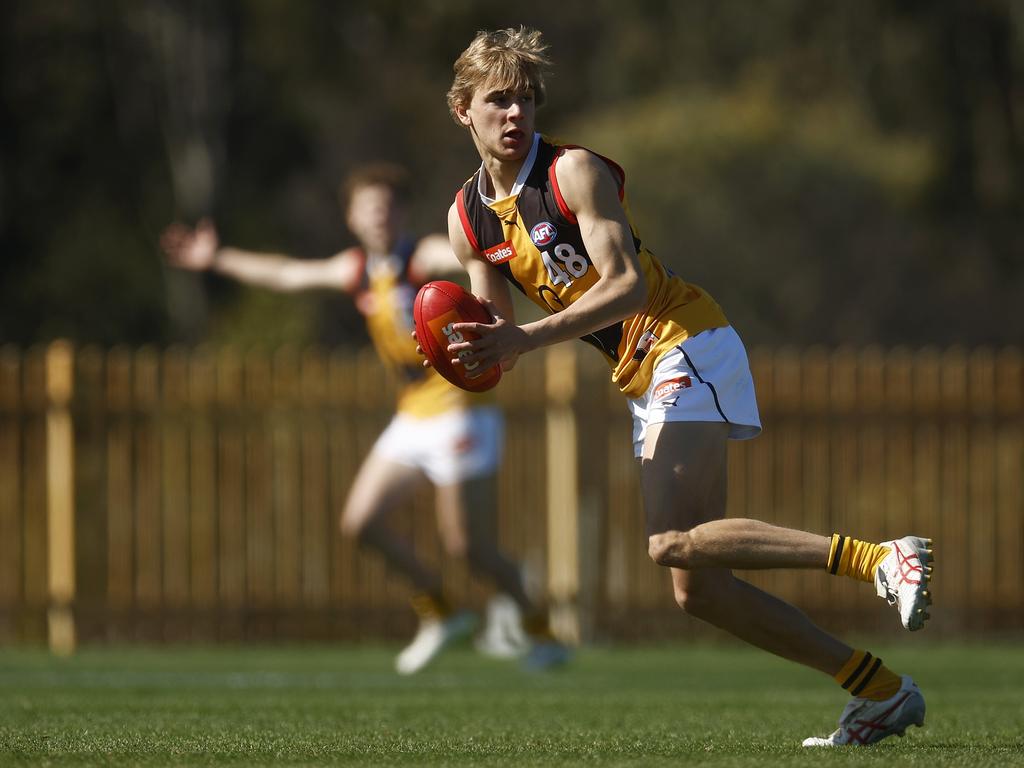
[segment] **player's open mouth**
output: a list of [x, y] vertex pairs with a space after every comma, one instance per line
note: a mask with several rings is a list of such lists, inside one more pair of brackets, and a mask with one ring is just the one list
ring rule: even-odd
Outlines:
[[511, 144], [518, 144], [524, 139], [525, 133], [519, 129], [513, 129], [502, 134], [502, 140]]

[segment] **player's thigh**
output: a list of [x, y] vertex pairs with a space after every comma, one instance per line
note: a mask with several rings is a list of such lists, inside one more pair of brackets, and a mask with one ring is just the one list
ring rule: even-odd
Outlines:
[[503, 434], [503, 423], [500, 412], [492, 407], [470, 409], [439, 421], [438, 441], [424, 470], [437, 489], [436, 506], [439, 532], [447, 551], [453, 554], [463, 554], [470, 543], [481, 544], [492, 529], [496, 506], [496, 475], [500, 460]]
[[466, 478], [456, 483], [436, 486], [436, 509], [439, 534], [447, 552], [457, 555], [465, 554], [470, 547], [477, 549], [495, 547], [497, 538], [496, 493], [497, 476], [493, 472]]
[[371, 520], [387, 513], [407, 502], [424, 481], [423, 472], [416, 467], [399, 462], [373, 450], [363, 462], [350, 489], [342, 515], [341, 525], [343, 530], [350, 533], [357, 533]]
[[667, 422], [648, 425], [641, 460], [641, 486], [643, 494], [647, 535], [670, 531], [686, 531], [699, 524], [724, 517], [726, 496], [726, 448], [729, 425], [721, 422]]

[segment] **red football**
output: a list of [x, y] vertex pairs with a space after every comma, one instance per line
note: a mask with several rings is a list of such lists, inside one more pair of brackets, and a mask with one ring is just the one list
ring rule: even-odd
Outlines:
[[451, 365], [451, 355], [447, 350], [448, 344], [479, 338], [476, 334], [452, 331], [450, 325], [460, 322], [477, 322], [489, 324], [494, 321], [488, 310], [479, 300], [456, 283], [438, 280], [426, 283], [419, 290], [414, 302], [413, 315], [418, 342], [430, 364], [446, 379], [455, 385], [467, 391], [480, 392], [493, 388], [501, 378], [501, 366], [495, 366], [470, 378], [476, 371], [467, 368], [461, 364]]

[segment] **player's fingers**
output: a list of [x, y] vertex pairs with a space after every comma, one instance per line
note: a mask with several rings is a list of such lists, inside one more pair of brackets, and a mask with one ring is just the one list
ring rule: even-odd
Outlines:
[[[489, 363], [485, 361], [478, 361], [478, 364], [471, 369], [467, 369], [466, 374], [466, 378], [470, 379], [474, 379], [484, 374], [492, 368], [495, 363]], [[466, 359], [460, 359], [452, 362], [454, 363], [466, 363]], [[473, 361], [467, 361], [471, 363]]]
[[[467, 372], [473, 372], [477, 375], [499, 363], [500, 355], [498, 350], [489, 346], [481, 347], [476, 346], [477, 342], [472, 346], [466, 345], [452, 345], [449, 349], [452, 365], [460, 365], [467, 369]], [[452, 349], [456, 346], [460, 349]]]
[[471, 354], [475, 351], [474, 342], [463, 341], [449, 344], [446, 349], [450, 354], [457, 355], [461, 353], [466, 354]]
[[458, 322], [451, 326], [453, 331], [463, 333], [467, 331], [475, 334], [478, 336], [482, 336], [489, 332], [491, 326], [488, 324], [484, 324], [476, 322]]

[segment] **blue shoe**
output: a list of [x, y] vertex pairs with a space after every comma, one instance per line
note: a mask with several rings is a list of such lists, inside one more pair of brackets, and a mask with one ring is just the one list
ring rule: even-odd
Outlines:
[[571, 658], [572, 652], [568, 647], [554, 639], [549, 639], [540, 641], [535, 641], [523, 659], [522, 663], [524, 668], [530, 671], [545, 671], [565, 665]]

